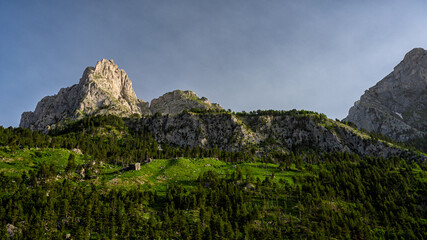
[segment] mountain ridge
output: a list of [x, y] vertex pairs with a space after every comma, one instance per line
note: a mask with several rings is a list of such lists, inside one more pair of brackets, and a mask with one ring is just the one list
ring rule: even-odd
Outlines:
[[185, 91], [177, 90], [165, 94], [151, 101], [151, 107], [148, 102], [138, 99], [132, 87], [132, 83], [125, 71], [119, 68], [112, 60], [103, 59], [98, 61], [95, 67], [87, 67], [84, 72], [78, 84], [73, 85], [69, 87], [60, 89], [56, 95], [44, 97], [37, 105], [34, 112], [24, 112], [21, 117], [20, 127], [41, 131], [46, 133], [61, 123], [71, 120], [76, 120], [88, 115], [103, 115], [110, 114], [125, 117], [136, 115], [142, 116], [151, 115], [158, 112], [161, 114], [176, 114], [185, 110], [193, 108], [208, 109], [222, 109], [219, 104], [211, 104], [208, 99], [204, 97], [200, 98], [192, 91]]
[[94, 67], [87, 67], [79, 83], [70, 87], [61, 89], [57, 95], [45, 97], [38, 104], [35, 111], [23, 113], [20, 126], [46, 133], [54, 129], [65, 127], [67, 123], [82, 119], [87, 116], [112, 115], [128, 119], [129, 126], [135, 130], [148, 130], [159, 143], [192, 148], [199, 147], [211, 149], [216, 148], [229, 152], [254, 151], [260, 154], [267, 155], [271, 152], [290, 152], [300, 148], [308, 148], [324, 152], [332, 151], [354, 153], [365, 155], [387, 157], [397, 157], [409, 154], [407, 150], [384, 141], [379, 141], [368, 135], [363, 134], [340, 122], [328, 119], [325, 115], [307, 111], [259, 111], [248, 113], [233, 113], [226, 111], [218, 104], [212, 103], [205, 97], [199, 98], [194, 92], [177, 90], [165, 94], [152, 100], [150, 104], [137, 98], [132, 87], [132, 83], [124, 70], [120, 69], [112, 60], [103, 59]]

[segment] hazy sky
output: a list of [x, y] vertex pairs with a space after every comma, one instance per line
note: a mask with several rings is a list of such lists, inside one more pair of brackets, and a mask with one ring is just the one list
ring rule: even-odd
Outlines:
[[234, 111], [265, 109], [289, 110], [294, 108], [322, 112], [331, 118], [344, 118], [353, 104], [366, 90], [391, 72], [409, 50], [416, 47], [427, 48], [427, 1], [362, 1], [338, 0], [334, 1], [238, 0], [174, 0], [68, 1], [0, 0], [0, 126], [18, 126], [22, 111], [34, 111], [38, 101], [45, 96], [55, 94], [62, 88], [78, 83], [86, 66], [93, 66], [102, 58], [111, 59], [129, 74], [138, 98], [148, 101], [174, 89], [191, 90]]

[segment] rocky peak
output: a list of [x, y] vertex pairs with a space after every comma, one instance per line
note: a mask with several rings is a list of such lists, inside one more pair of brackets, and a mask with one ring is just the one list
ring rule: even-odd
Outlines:
[[398, 82], [400, 87], [404, 90], [414, 91], [421, 92], [426, 89], [427, 85], [427, 51], [421, 48], [415, 48], [406, 54], [404, 58], [394, 69], [393, 73], [395, 82]]
[[[135, 93], [132, 87], [132, 83], [124, 70], [118, 68], [118, 66], [111, 60], [103, 59], [96, 64], [95, 68], [91, 67], [87, 67], [87, 73], [88, 77], [80, 79], [83, 81], [95, 81], [100, 86], [113, 93], [120, 94], [129, 98], [133, 99], [137, 98]], [[119, 95], [115, 96], [119, 98]]]
[[95, 67], [87, 67], [79, 83], [67, 88], [60, 89], [57, 95], [45, 97], [38, 103], [34, 112], [27, 112], [23, 113], [21, 118], [20, 127], [46, 132], [60, 121], [78, 119], [86, 115], [111, 114], [122, 116], [129, 116], [133, 114], [138, 114], [142, 115], [151, 114], [148, 108], [148, 103], [138, 99], [132, 87], [132, 84], [125, 71], [119, 68], [112, 60], [103, 59], [97, 63]]
[[154, 114], [159, 112], [163, 114], [177, 114], [182, 112], [182, 111], [194, 108], [197, 109], [203, 109], [210, 110], [210, 109], [221, 110], [222, 109], [220, 105], [215, 103], [211, 104], [209, 100], [205, 97], [199, 98], [195, 93], [191, 91], [187, 91], [175, 90], [175, 91], [167, 93], [158, 98], [152, 100], [150, 106], [150, 111]]
[[419, 65], [423, 65], [425, 68], [427, 65], [426, 66], [427, 51], [422, 48], [414, 48], [406, 54], [405, 55], [404, 60], [403, 58], [402, 62], [397, 66], [404, 65], [409, 68]]
[[363, 128], [369, 131], [375, 131], [399, 141], [406, 141], [412, 138], [426, 135], [427, 131], [427, 51], [421, 48], [415, 48], [406, 54], [403, 60], [396, 66], [392, 72], [374, 86], [366, 91], [350, 110], [349, 114], [345, 120], [355, 123], [359, 128]]
[[81, 101], [77, 110], [89, 114], [95, 114], [99, 112], [102, 114], [108, 113], [126, 116], [133, 114], [148, 114], [148, 104], [138, 99], [132, 87], [132, 83], [124, 70], [118, 68], [118, 66], [111, 60], [103, 59], [96, 64], [95, 68], [89, 66], [85, 71], [79, 85], [84, 93]]

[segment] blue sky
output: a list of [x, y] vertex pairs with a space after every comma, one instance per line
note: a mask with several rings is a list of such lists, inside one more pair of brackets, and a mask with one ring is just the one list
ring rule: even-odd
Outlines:
[[366, 90], [391, 72], [409, 50], [416, 47], [427, 48], [427, 3], [420, 1], [335, 1], [237, 0], [233, 1], [169, 0], [150, 1], [138, 0], [108, 1], [6, 1], [0, 0], [0, 81], [1, 85], [0, 104], [0, 126], [18, 126], [21, 112], [34, 110], [38, 101], [45, 96], [56, 94], [60, 89], [77, 83], [86, 67], [95, 65], [97, 61], [103, 58], [111, 59], [129, 74], [138, 98], [148, 101], [174, 89], [191, 90], [234, 111], [265, 109], [306, 109], [324, 113], [331, 118], [344, 118], [353, 104]]

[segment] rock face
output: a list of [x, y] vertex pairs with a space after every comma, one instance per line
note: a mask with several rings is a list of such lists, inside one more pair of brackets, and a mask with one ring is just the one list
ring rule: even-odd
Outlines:
[[217, 104], [211, 104], [206, 97], [199, 98], [194, 92], [177, 90], [166, 94], [152, 101], [151, 108], [148, 102], [138, 99], [132, 87], [132, 83], [125, 71], [121, 69], [111, 60], [103, 59], [97, 63], [95, 67], [87, 67], [79, 83], [67, 88], [61, 89], [57, 95], [44, 97], [38, 104], [34, 112], [24, 112], [21, 118], [20, 127], [27, 128], [47, 133], [51, 129], [68, 120], [74, 120], [79, 119], [87, 115], [100, 115], [109, 114], [124, 117], [135, 115], [147, 116], [158, 112], [162, 114], [177, 114], [187, 109], [197, 108], [198, 109], [223, 109]]
[[177, 114], [182, 112], [187, 109], [192, 109], [192, 108], [196, 109], [211, 110], [220, 110], [222, 109], [220, 105], [215, 103], [211, 104], [208, 99], [204, 97], [200, 98], [192, 91], [188, 91], [174, 90], [176, 91], [166, 93], [162, 96], [151, 101], [150, 109], [153, 114], [157, 113], [168, 114]]
[[125, 71], [118, 68], [118, 66], [111, 60], [103, 59], [97, 63], [95, 67], [87, 67], [79, 83], [67, 88], [61, 89], [57, 95], [44, 97], [38, 104], [34, 112], [24, 112], [21, 118], [20, 127], [46, 132], [53, 127], [59, 122], [66, 120], [72, 120], [80, 118], [86, 115], [113, 114], [120, 116], [129, 116], [133, 114], [141, 114], [139, 115], [152, 114], [149, 110], [148, 103], [138, 99], [132, 87], [132, 84]]
[[427, 135], [427, 51], [420, 48], [416, 48], [407, 53], [404, 58], [394, 69], [390, 74], [364, 93], [361, 97], [349, 111], [348, 115], [344, 120], [354, 123], [360, 128], [370, 131], [378, 132], [393, 139], [400, 141], [405, 141], [417, 137], [422, 137]]
[[156, 140], [165, 144], [171, 144], [183, 147], [189, 146], [190, 147], [216, 148], [229, 151], [237, 151], [243, 149], [246, 143], [255, 143], [255, 139], [252, 133], [250, 133], [244, 124], [236, 116], [225, 113], [215, 114], [197, 114], [189, 112], [176, 115], [171, 115], [155, 116], [133, 120], [130, 126], [136, 130], [147, 129], [152, 132]]
[[[163, 144], [170, 144], [182, 147], [189, 147], [216, 148], [226, 151], [233, 152], [249, 150], [255, 146], [262, 154], [271, 150], [280, 151], [292, 151], [300, 147], [313, 149], [323, 152], [335, 151], [353, 153], [363, 155], [383, 157], [400, 157], [411, 156], [410, 152], [404, 149], [391, 146], [387, 143], [374, 140], [366, 135], [362, 135], [354, 129], [344, 124], [330, 120], [320, 120], [316, 117], [284, 115], [280, 116], [265, 115], [259, 116], [237, 116], [230, 113], [220, 113], [216, 114], [204, 113], [200, 114], [189, 112], [176, 115], [153, 116], [137, 119], [130, 119], [128, 123], [131, 128], [137, 130], [147, 129], [151, 132], [156, 140]], [[330, 124], [326, 128], [325, 123]]]

